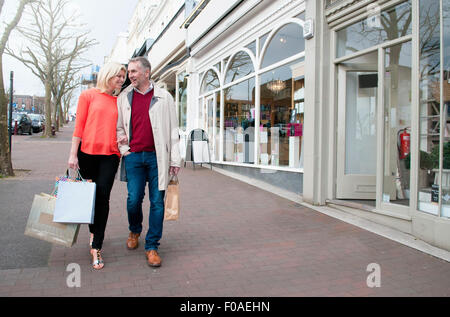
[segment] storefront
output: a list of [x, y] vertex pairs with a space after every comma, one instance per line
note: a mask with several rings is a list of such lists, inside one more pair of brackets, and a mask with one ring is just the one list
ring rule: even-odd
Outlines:
[[448, 116], [450, 96], [448, 70], [450, 66], [449, 39], [450, 23], [450, 3], [446, 1], [423, 0], [373, 2], [370, 6], [353, 1], [330, 1], [326, 9], [326, 27], [329, 31], [330, 55], [329, 87], [332, 94], [329, 98], [334, 110], [330, 112], [328, 119], [332, 124], [333, 135], [329, 132], [330, 144], [329, 158], [337, 164], [328, 166], [327, 180], [336, 186], [323, 188], [327, 202], [338, 206], [357, 207], [363, 205], [364, 209], [360, 214], [411, 234], [440, 247], [450, 250], [450, 184], [448, 180], [449, 163], [446, 156], [450, 152]]
[[204, 129], [209, 137], [209, 148], [211, 159], [216, 166], [270, 182], [301, 195], [302, 190], [303, 158], [303, 140], [305, 80], [304, 66], [305, 60], [305, 40], [303, 36], [304, 13], [305, 7], [303, 1], [293, 1], [289, 3], [253, 1], [258, 9], [249, 12], [242, 6], [235, 8], [235, 14], [241, 15], [240, 20], [230, 28], [220, 31], [221, 26], [216, 26], [219, 36], [205, 44], [201, 38], [192, 47], [191, 58], [195, 67], [188, 81], [197, 80], [198, 86], [189, 88], [195, 97], [195, 109], [191, 103], [187, 120], [195, 123], [195, 127]]
[[443, 0], [411, 0], [369, 1], [342, 0], [314, 1], [293, 0], [289, 1], [233, 0], [227, 2], [211, 0], [204, 2], [183, 24], [189, 56], [186, 61], [175, 68], [171, 80], [174, 84], [183, 154], [187, 135], [193, 129], [204, 129], [209, 137], [209, 153], [214, 167], [268, 183], [298, 195], [304, 202], [314, 205], [327, 205], [408, 233], [436, 246], [450, 251], [450, 127], [448, 123], [450, 98], [450, 4]]

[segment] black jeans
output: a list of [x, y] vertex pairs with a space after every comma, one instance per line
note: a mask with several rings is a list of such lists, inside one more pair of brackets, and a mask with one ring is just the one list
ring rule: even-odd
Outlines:
[[84, 153], [79, 150], [78, 153], [78, 158], [81, 176], [85, 179], [90, 179], [96, 183], [95, 211], [94, 218], [94, 223], [89, 225], [90, 232], [94, 234], [92, 248], [98, 249], [102, 248], [109, 211], [109, 203], [110, 195], [114, 181], [115, 175], [118, 169], [120, 158], [116, 155], [91, 155]]

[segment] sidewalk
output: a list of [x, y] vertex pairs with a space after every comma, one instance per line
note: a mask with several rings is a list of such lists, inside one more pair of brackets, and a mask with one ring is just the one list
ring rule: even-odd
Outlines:
[[[0, 238], [4, 247], [14, 245], [3, 235], [15, 233], [21, 237], [21, 248], [29, 249], [28, 253], [22, 253], [17, 261], [9, 261], [0, 271], [0, 296], [231, 296], [235, 297], [322, 296], [450, 296], [450, 263], [323, 214], [253, 186], [204, 168], [192, 170], [190, 164], [181, 170], [179, 177], [181, 188], [181, 215], [177, 222], [165, 222], [160, 248], [162, 267], [155, 269], [147, 267], [142, 240], [137, 250], [127, 251], [125, 244], [128, 233], [126, 209], [126, 184], [116, 180], [111, 194], [110, 213], [103, 250], [105, 269], [96, 272], [91, 268], [88, 241], [89, 236], [87, 225], [81, 227], [77, 243], [71, 248], [55, 246], [22, 235], [34, 193], [51, 192], [55, 176], [65, 172], [73, 125], [68, 125], [52, 140], [44, 140], [37, 136], [13, 136], [13, 167], [24, 170], [16, 178], [0, 179], [0, 199], [2, 203], [1, 211]], [[71, 262], [81, 266], [81, 287], [68, 288], [67, 279], [70, 274], [66, 269]], [[371, 272], [366, 270], [371, 263], [379, 264], [381, 285], [372, 289], [366, 285]], [[148, 225], [148, 195], [146, 194], [144, 206], [144, 233]], [[33, 262], [26, 254], [44, 257]], [[7, 248], [9, 258], [17, 248]], [[21, 220], [14, 226], [4, 222]], [[41, 249], [30, 247], [37, 242]]]

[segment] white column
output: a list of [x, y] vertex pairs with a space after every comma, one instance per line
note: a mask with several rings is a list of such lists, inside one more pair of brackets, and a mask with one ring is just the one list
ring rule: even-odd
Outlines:
[[327, 197], [327, 190], [329, 182], [328, 173], [328, 165], [327, 163], [332, 156], [329, 149], [331, 142], [329, 142], [330, 129], [334, 126], [329, 124], [329, 112], [334, 110], [330, 105], [329, 77], [328, 72], [330, 69], [330, 50], [328, 41], [328, 35], [326, 22], [323, 17], [324, 9], [324, 1], [306, 1], [306, 19], [313, 19], [315, 34], [311, 39], [305, 41], [305, 117], [304, 132], [303, 136], [304, 140], [304, 153], [303, 201], [316, 205], [320, 205], [324, 204]]

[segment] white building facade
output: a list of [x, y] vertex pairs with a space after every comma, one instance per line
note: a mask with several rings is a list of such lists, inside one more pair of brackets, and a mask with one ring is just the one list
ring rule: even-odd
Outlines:
[[[445, 0], [330, 0], [324, 1], [302, 0], [229, 0], [206, 0], [202, 1], [165, 1], [167, 7], [157, 15], [167, 22], [146, 51], [153, 66], [153, 79], [173, 93], [177, 105], [183, 156], [188, 134], [194, 129], [203, 129], [209, 135], [210, 155], [215, 167], [269, 183], [296, 194], [306, 202], [315, 205], [327, 205], [400, 230], [446, 250], [450, 250], [450, 137], [448, 121], [450, 98], [450, 3]], [[170, 8], [172, 14], [164, 14]]]

